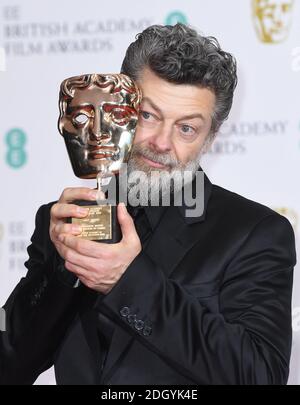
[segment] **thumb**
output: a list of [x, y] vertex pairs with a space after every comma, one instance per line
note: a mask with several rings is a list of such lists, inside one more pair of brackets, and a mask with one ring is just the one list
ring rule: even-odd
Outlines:
[[134, 223], [132, 218], [128, 212], [126, 207], [124, 203], [122, 202], [118, 204], [117, 211], [118, 219], [121, 229], [123, 237], [123, 239], [130, 239], [135, 238], [138, 236], [135, 228]]

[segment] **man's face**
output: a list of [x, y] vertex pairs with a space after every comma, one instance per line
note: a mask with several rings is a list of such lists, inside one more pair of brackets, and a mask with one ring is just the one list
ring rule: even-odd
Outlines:
[[293, 0], [253, 0], [253, 10], [256, 29], [259, 37], [263, 42], [270, 43], [275, 43], [282, 42], [287, 37], [291, 22], [292, 14]]
[[137, 121], [137, 112], [129, 102], [124, 99], [124, 89], [122, 95], [120, 92], [112, 93], [112, 86], [102, 88], [94, 84], [82, 89], [75, 88], [73, 97], [67, 104], [66, 113], [61, 117], [59, 127], [64, 138], [71, 161], [74, 172], [78, 177], [85, 178], [95, 178], [99, 172], [108, 169], [109, 172], [117, 173], [122, 163], [127, 159], [131, 145]]
[[170, 171], [177, 168], [181, 169], [191, 161], [197, 159], [210, 131], [215, 103], [215, 94], [208, 89], [192, 85], [172, 84], [160, 78], [150, 70], [145, 69], [137, 83], [143, 94], [138, 123], [131, 157], [135, 162], [135, 168], [148, 172], [152, 170], [161, 171]]

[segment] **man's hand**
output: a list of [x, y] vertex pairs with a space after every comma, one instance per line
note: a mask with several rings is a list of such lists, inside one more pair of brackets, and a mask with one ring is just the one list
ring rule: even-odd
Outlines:
[[97, 197], [97, 190], [93, 190], [88, 188], [67, 188], [62, 193], [57, 203], [52, 206], [50, 214], [50, 226], [49, 230], [51, 241], [52, 241], [61, 257], [64, 258], [62, 250], [62, 244], [57, 237], [61, 234], [79, 235], [81, 233], [81, 229], [80, 225], [68, 223], [66, 223], [67, 218], [71, 217], [80, 218], [84, 218], [88, 213], [88, 209], [70, 203], [75, 200], [80, 200], [94, 201]]
[[[117, 212], [120, 225], [123, 237], [119, 243], [113, 244], [100, 243], [82, 239], [73, 235], [79, 235], [81, 230], [73, 225], [64, 223], [65, 218], [72, 216], [81, 218], [87, 215], [87, 212], [80, 214], [76, 205], [66, 203], [75, 199], [88, 199], [89, 193], [94, 192], [89, 189], [67, 189], [63, 193], [59, 202], [52, 207], [50, 231], [51, 238], [57, 249], [61, 257], [65, 258], [65, 267], [76, 275], [87, 287], [105, 294], [109, 292], [119, 280], [130, 264], [141, 251], [141, 245], [140, 240], [136, 232], [133, 221], [124, 204], [119, 204]], [[95, 195], [90, 195], [89, 199], [95, 199]]]

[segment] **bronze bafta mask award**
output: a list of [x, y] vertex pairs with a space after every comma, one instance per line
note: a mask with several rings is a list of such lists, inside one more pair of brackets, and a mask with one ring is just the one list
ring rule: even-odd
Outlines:
[[[87, 74], [65, 79], [61, 84], [59, 100], [60, 114], [58, 125], [60, 133], [64, 138], [74, 173], [78, 177], [82, 179], [97, 179], [97, 187], [102, 190], [104, 185], [108, 183], [113, 176], [118, 175], [122, 165], [128, 160], [133, 140], [138, 117], [138, 111], [141, 98], [140, 90], [128, 76], [121, 74]], [[118, 242], [121, 238], [120, 230], [117, 219], [116, 205], [117, 201], [99, 200], [95, 202], [77, 201], [73, 203], [89, 208], [89, 214], [83, 219], [71, 218], [71, 222], [80, 224], [82, 228], [81, 238], [109, 243]]]

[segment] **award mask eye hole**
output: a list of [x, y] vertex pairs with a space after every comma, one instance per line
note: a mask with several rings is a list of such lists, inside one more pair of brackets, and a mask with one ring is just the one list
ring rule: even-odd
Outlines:
[[85, 114], [81, 113], [77, 115], [73, 118], [74, 123], [77, 124], [81, 125], [85, 124], [88, 120], [88, 118]]
[[116, 110], [113, 110], [112, 114], [114, 121], [118, 123], [120, 122], [124, 122], [128, 117], [127, 111], [119, 109], [114, 109]]

